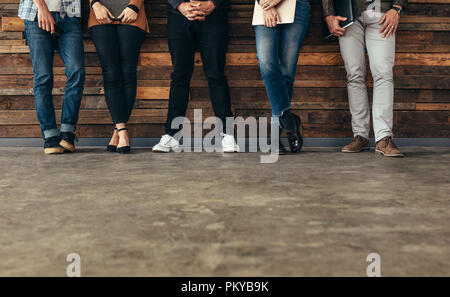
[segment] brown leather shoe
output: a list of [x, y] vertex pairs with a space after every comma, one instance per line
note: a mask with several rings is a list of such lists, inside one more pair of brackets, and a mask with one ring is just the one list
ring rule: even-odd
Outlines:
[[386, 136], [377, 142], [375, 152], [383, 155], [387, 157], [403, 157], [404, 155], [396, 146], [394, 142], [393, 141], [391, 136]]
[[346, 153], [355, 153], [368, 150], [370, 149], [369, 145], [369, 141], [363, 137], [357, 135], [352, 141], [341, 149], [341, 152]]

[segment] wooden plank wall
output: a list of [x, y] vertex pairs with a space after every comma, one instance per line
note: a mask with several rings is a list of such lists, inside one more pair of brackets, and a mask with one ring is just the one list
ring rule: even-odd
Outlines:
[[[395, 136], [400, 137], [450, 137], [450, 27], [450, 0], [410, 0], [408, 11], [402, 19], [397, 36], [397, 49], [395, 73]], [[336, 42], [324, 42], [321, 37], [321, 11], [318, 0], [312, 0], [312, 24], [300, 57], [292, 107], [300, 113], [304, 121], [304, 132], [306, 137], [351, 137], [350, 117], [345, 86], [345, 72]], [[23, 35], [23, 22], [16, 17], [19, 0], [0, 0], [1, 29], [0, 34], [0, 137], [41, 137], [34, 110], [32, 91], [32, 67]], [[171, 66], [166, 39], [166, 0], [151, 0], [146, 3], [151, 32], [143, 46], [138, 73], [138, 97], [135, 110], [130, 122], [133, 137], [157, 137], [162, 134], [167, 107]], [[232, 0], [232, 8], [229, 14], [230, 37], [226, 71], [231, 89], [233, 109], [237, 116], [270, 116], [270, 108], [257, 65], [253, 30], [250, 24], [253, 5], [253, 0]], [[92, 43], [87, 33], [85, 41], [87, 76], [78, 132], [81, 137], [109, 137], [112, 127], [103, 96], [101, 69]], [[201, 69], [201, 60], [197, 55], [195, 72], [193, 78], [188, 115], [192, 118], [193, 108], [203, 108], [204, 116], [213, 115], [208, 96], [207, 83]], [[60, 58], [55, 57], [55, 104], [60, 110], [65, 79], [63, 65]], [[84, 0], [84, 12], [88, 9]], [[372, 85], [370, 74], [367, 81]]]

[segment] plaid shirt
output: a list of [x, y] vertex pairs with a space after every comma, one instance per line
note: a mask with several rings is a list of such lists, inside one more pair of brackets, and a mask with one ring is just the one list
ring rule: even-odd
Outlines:
[[[18, 16], [22, 19], [30, 21], [35, 21], [37, 13], [38, 10], [36, 4], [31, 0], [20, 0], [20, 3], [18, 12]], [[81, 17], [81, 0], [61, 0], [61, 10], [60, 12], [63, 17], [66, 15], [70, 17]]]

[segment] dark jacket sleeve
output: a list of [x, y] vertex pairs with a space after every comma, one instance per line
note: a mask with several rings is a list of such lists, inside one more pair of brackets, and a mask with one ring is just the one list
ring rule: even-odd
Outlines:
[[[332, 0], [322, 0], [323, 17], [329, 16], [330, 15], [334, 15], [335, 13], [334, 9], [333, 2]], [[405, 0], [394, 0], [397, 1], [407, 1]]]
[[392, 6], [393, 5], [398, 5], [402, 6], [402, 8], [405, 12], [407, 4], [408, 0], [393, 0]]
[[177, 9], [178, 5], [182, 3], [183, 2], [185, 1], [182, 0], [168, 0], [168, 2], [170, 5], [171, 6], [175, 9]]
[[220, 6], [223, 1], [224, 0], [212, 0], [214, 4], [216, 7], [216, 8]]

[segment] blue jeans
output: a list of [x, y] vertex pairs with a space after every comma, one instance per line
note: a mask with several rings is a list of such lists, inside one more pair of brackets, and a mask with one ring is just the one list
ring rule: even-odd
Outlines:
[[261, 73], [272, 108], [272, 121], [278, 122], [278, 117], [282, 115], [284, 111], [290, 109], [293, 92], [293, 86], [295, 78], [297, 62], [300, 50], [305, 36], [309, 28], [311, 10], [309, 0], [297, 0], [294, 23], [278, 25], [274, 28], [268, 28], [264, 26], [254, 26], [256, 40], [257, 56]]
[[30, 50], [30, 54], [33, 66], [35, 106], [43, 137], [48, 138], [59, 135], [56, 123], [52, 94], [53, 84], [53, 62], [55, 49], [59, 53], [65, 66], [65, 72], [67, 79], [63, 102], [61, 120], [61, 132], [74, 132], [75, 130], [82, 98], [85, 75], [84, 64], [84, 51], [82, 34], [80, 22], [80, 18], [67, 17], [62, 18], [59, 13], [52, 13], [57, 25], [63, 32], [60, 37], [43, 30], [38, 27], [37, 19], [34, 21], [24, 21], [25, 25], [25, 36]]

